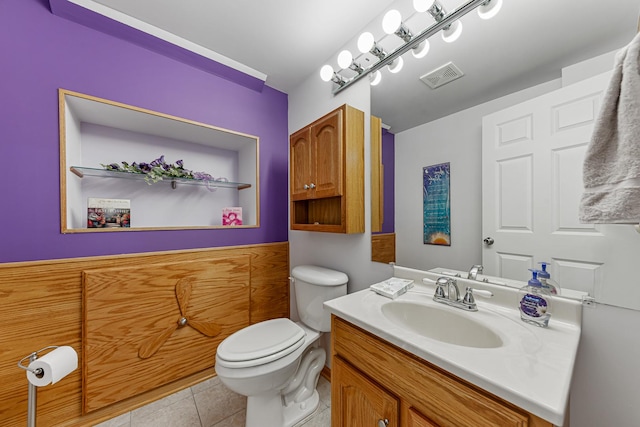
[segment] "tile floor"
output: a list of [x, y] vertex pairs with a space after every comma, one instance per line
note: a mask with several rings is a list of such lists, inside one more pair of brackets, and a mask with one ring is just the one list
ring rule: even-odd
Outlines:
[[[96, 425], [95, 427], [245, 427], [245, 416], [246, 398], [229, 390], [215, 377], [145, 406]], [[320, 403], [318, 408], [312, 416], [298, 424], [299, 427], [331, 427], [330, 384], [325, 378], [320, 377], [318, 388]]]

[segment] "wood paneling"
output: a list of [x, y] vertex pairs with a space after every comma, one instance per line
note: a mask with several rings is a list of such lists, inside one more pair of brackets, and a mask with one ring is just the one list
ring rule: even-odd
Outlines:
[[395, 233], [385, 233], [383, 234], [372, 234], [371, 238], [372, 246], [372, 252], [371, 257], [372, 261], [377, 262], [388, 263], [395, 262], [396, 254], [395, 237]]
[[[22, 426], [26, 424], [28, 385], [24, 371], [17, 367], [17, 362], [30, 353], [49, 345], [71, 345], [81, 356], [82, 352], [82, 271], [98, 269], [138, 267], [170, 263], [184, 263], [225, 258], [249, 259], [250, 283], [249, 302], [251, 323], [277, 317], [289, 317], [289, 287], [288, 242], [270, 244], [165, 252], [0, 264], [0, 385], [0, 426]], [[58, 383], [38, 389], [38, 426], [76, 426], [90, 425], [143, 405], [215, 375], [213, 368], [207, 368], [194, 374], [86, 415], [82, 415], [82, 377], [80, 368]], [[144, 296], [139, 296], [140, 303], [144, 303]], [[229, 326], [227, 334], [234, 328]]]
[[[245, 255], [232, 258], [173, 263], [162, 263], [146, 266], [87, 270], [83, 272], [84, 283], [83, 302], [83, 412], [90, 412], [213, 366], [217, 345], [239, 327], [249, 326], [249, 297], [250, 257]], [[190, 320], [197, 322], [213, 323], [220, 327], [214, 337], [206, 336], [191, 327]], [[181, 297], [183, 308], [179, 308], [177, 286], [185, 277], [189, 279], [190, 292]], [[143, 343], [150, 341], [161, 345], [158, 350], [147, 358], [140, 357]], [[180, 328], [178, 322], [184, 316], [188, 322]]]

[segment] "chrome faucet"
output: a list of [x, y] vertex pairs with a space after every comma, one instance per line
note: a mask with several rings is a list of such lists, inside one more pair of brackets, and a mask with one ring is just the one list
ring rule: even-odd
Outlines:
[[478, 273], [482, 273], [483, 271], [483, 266], [481, 265], [473, 265], [468, 274], [468, 279], [476, 280], [477, 276]]
[[439, 277], [436, 282], [436, 288], [433, 299], [434, 301], [445, 304], [468, 311], [478, 311], [474, 296], [474, 291], [480, 295], [487, 297], [493, 296], [492, 292], [484, 290], [476, 290], [470, 287], [466, 287], [466, 292], [464, 297], [460, 299], [460, 292], [456, 280], [448, 277]]

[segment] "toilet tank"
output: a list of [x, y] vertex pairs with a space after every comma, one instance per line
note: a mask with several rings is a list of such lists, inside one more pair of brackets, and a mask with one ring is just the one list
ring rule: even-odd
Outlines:
[[347, 287], [348, 277], [345, 273], [317, 266], [309, 265], [301, 265], [293, 268], [292, 273], [296, 299], [296, 304], [300, 318], [303, 323], [316, 331], [327, 332], [331, 330], [331, 319], [330, 312], [324, 309], [323, 304], [324, 302], [347, 294]]

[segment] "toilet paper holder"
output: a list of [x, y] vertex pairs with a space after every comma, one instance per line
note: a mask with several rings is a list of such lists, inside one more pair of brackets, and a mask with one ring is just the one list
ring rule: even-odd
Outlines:
[[[37, 401], [36, 386], [29, 381], [28, 382], [28, 404], [27, 423], [27, 427], [36, 427], [36, 417]], [[44, 374], [43, 368], [33, 368], [23, 365], [23, 362], [28, 359], [30, 363], [36, 360], [39, 354], [47, 350], [57, 348], [60, 346], [47, 346], [24, 357], [18, 362], [18, 366], [26, 371], [31, 372], [40, 379]]]
[[46, 350], [58, 348], [60, 346], [47, 346], [22, 358], [18, 363], [19, 367], [27, 371], [31, 372], [35, 375], [40, 378], [43, 376], [44, 372], [41, 368], [32, 368], [28, 366], [23, 365], [23, 362], [28, 359], [30, 363], [37, 359], [39, 353], [41, 353]]

